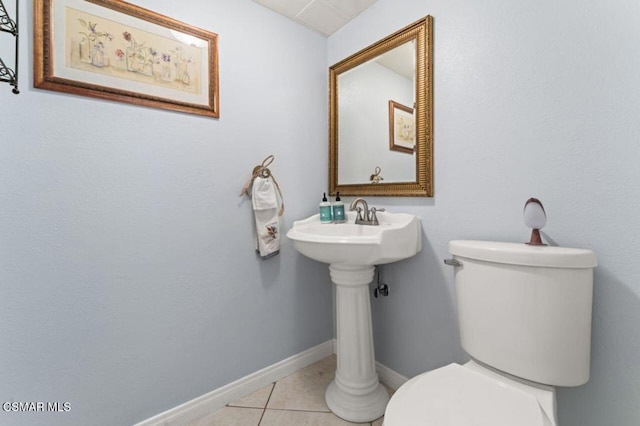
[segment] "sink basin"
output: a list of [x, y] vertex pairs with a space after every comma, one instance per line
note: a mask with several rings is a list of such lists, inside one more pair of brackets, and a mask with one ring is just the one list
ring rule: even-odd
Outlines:
[[306, 219], [294, 222], [293, 227], [287, 232], [287, 237], [293, 240], [295, 248], [302, 254], [317, 261], [330, 264], [367, 265], [378, 265], [397, 261], [414, 256], [421, 251], [421, 224], [419, 218], [413, 215], [402, 213], [378, 212], [377, 216], [380, 224], [376, 226], [355, 224], [356, 212], [347, 212], [347, 223], [337, 224], [321, 224], [318, 213]]
[[287, 234], [298, 251], [309, 258], [329, 264], [330, 275], [336, 290], [336, 352], [338, 361], [335, 378], [326, 389], [325, 400], [331, 411], [341, 418], [354, 423], [372, 422], [383, 415], [389, 399], [386, 389], [380, 384], [376, 370], [369, 291], [369, 284], [373, 279], [376, 265], [388, 263], [411, 257], [421, 251], [421, 222], [415, 215], [399, 213], [377, 212], [379, 226], [355, 225], [356, 212], [347, 212], [347, 223], [337, 224], [320, 224], [319, 214], [295, 222]]

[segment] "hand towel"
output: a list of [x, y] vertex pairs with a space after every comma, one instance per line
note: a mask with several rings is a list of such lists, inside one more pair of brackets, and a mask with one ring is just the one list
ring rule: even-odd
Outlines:
[[271, 177], [266, 177], [258, 176], [253, 180], [252, 191], [252, 201], [254, 212], [256, 226], [257, 240], [257, 251], [263, 259], [278, 255], [280, 247], [280, 224], [278, 210], [278, 201], [274, 183]]

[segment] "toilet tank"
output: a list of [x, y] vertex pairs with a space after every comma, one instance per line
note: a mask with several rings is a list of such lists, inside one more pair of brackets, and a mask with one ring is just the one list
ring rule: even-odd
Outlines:
[[595, 253], [589, 250], [498, 242], [450, 241], [449, 251], [461, 265], [455, 267], [455, 284], [462, 346], [470, 356], [488, 365], [523, 379], [555, 386], [579, 386], [589, 380], [593, 278], [593, 269], [597, 264]]

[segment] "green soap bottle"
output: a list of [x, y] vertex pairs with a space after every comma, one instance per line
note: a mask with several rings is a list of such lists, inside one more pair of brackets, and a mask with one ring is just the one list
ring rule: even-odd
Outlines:
[[344, 203], [342, 202], [338, 192], [336, 197], [335, 202], [332, 207], [333, 213], [333, 219], [334, 223], [342, 223], [346, 222]]
[[329, 203], [326, 197], [326, 193], [323, 193], [323, 197], [322, 201], [319, 205], [320, 224], [332, 223], [332, 208], [331, 203]]

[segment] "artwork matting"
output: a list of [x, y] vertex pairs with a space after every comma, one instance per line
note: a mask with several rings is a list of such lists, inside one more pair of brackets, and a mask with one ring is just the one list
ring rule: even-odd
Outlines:
[[213, 117], [219, 117], [218, 68], [217, 34], [190, 25], [120, 0], [34, 0], [34, 87], [39, 88]]

